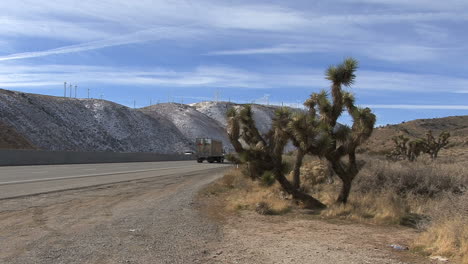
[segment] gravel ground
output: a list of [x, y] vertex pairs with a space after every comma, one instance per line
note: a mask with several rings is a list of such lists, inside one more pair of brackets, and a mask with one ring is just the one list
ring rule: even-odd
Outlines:
[[245, 212], [236, 216], [232, 216], [225, 220], [223, 231], [223, 239], [219, 244], [216, 252], [207, 263], [224, 263], [289, 264], [297, 263], [320, 264], [405, 264], [414, 263], [418, 264], [437, 263], [426, 258], [415, 255], [408, 251], [398, 251], [391, 249], [389, 245], [393, 244], [408, 245], [416, 232], [407, 228], [366, 225], [341, 222], [333, 223], [302, 215], [282, 216], [264, 216], [251, 212]]
[[166, 263], [205, 263], [204, 259], [211, 257], [218, 242], [221, 238], [218, 226], [213, 222], [201, 216], [194, 206], [194, 197], [197, 191], [211, 181], [221, 176], [222, 170], [175, 176], [88, 188], [0, 201], [0, 263]]

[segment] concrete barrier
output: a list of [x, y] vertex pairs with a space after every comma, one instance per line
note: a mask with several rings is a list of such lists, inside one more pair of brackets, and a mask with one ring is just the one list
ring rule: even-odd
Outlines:
[[146, 153], [129, 153], [107, 152], [83, 152], [61, 151], [24, 150], [16, 150], [0, 149], [0, 166], [33, 165], [69, 164], [102, 163], [136, 162], [172, 161], [189, 160], [195, 160], [195, 155], [166, 154]]

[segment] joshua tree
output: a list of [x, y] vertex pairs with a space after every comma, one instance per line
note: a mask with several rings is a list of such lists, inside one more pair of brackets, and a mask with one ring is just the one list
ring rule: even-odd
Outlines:
[[[300, 167], [305, 154], [310, 154], [325, 158], [343, 183], [337, 202], [346, 203], [350, 192], [352, 181], [361, 169], [356, 159], [356, 148], [369, 138], [373, 130], [376, 118], [369, 108], [360, 108], [355, 106], [353, 94], [342, 90], [342, 86], [349, 86], [354, 83], [357, 61], [349, 58], [339, 65], [330, 67], [327, 71], [327, 77], [332, 83], [331, 91], [332, 103], [326, 91], [314, 94], [303, 104], [309, 109], [308, 113], [299, 113], [292, 117], [290, 113], [282, 109], [278, 110], [270, 132], [263, 136], [258, 132], [252, 117], [251, 108], [248, 106], [239, 111], [232, 109], [228, 112], [228, 135], [241, 160], [249, 165], [251, 178], [257, 178], [267, 171], [271, 171], [284, 190], [291, 194], [296, 199], [304, 201], [309, 207], [325, 207], [321, 202], [300, 190]], [[284, 167], [282, 161], [282, 154], [285, 145], [290, 138], [298, 149], [294, 171], [294, 181], [292, 185], [284, 175]], [[340, 125], [336, 122], [346, 109], [353, 120], [353, 126]], [[317, 109], [320, 117], [316, 116]], [[347, 156], [347, 161], [342, 160]]]
[[387, 157], [395, 160], [402, 159], [406, 159], [408, 150], [407, 143], [409, 140], [409, 138], [404, 136], [405, 135], [400, 135], [392, 137], [392, 141], [393, 141], [395, 145], [393, 150], [392, 150], [390, 154], [387, 155]]
[[288, 124], [287, 130], [290, 138], [297, 149], [296, 157], [293, 170], [293, 187], [299, 190], [300, 186], [300, 169], [302, 165], [304, 157], [307, 153], [311, 147], [313, 147], [316, 142], [317, 130], [317, 124], [316, 120], [315, 113], [310, 114], [300, 113], [296, 113]]
[[437, 158], [439, 151], [443, 148], [449, 144], [448, 138], [450, 137], [450, 133], [448, 132], [443, 132], [439, 135], [437, 141], [435, 138], [432, 134], [432, 131], [428, 131], [426, 135], [426, 153], [428, 153], [434, 161]]
[[411, 140], [407, 137], [403, 135], [393, 136], [392, 140], [395, 145], [394, 150], [387, 156], [394, 160], [406, 159], [410, 161], [415, 161], [420, 155], [422, 153], [426, 152], [426, 145], [425, 141], [421, 139]]
[[[319, 130], [318, 136], [314, 137], [315, 141], [308, 150], [308, 153], [324, 157], [330, 162], [332, 168], [335, 173], [342, 181], [342, 188], [337, 200], [338, 203], [346, 203], [348, 199], [351, 188], [352, 182], [358, 173], [360, 168], [356, 159], [356, 148], [369, 138], [373, 130], [376, 118], [369, 108], [361, 108], [355, 106], [355, 100], [352, 94], [343, 90], [342, 86], [351, 86], [354, 82], [355, 78], [355, 74], [358, 64], [355, 59], [349, 58], [339, 65], [329, 67], [326, 73], [326, 78], [331, 81], [331, 102], [327, 92], [314, 93], [304, 104], [309, 110], [309, 115], [314, 116], [317, 109], [320, 116], [316, 125]], [[345, 109], [352, 118], [353, 123], [351, 127], [337, 123], [338, 119]], [[347, 161], [343, 160], [347, 156]]]
[[272, 127], [268, 133], [264, 135], [260, 134], [256, 126], [252, 116], [252, 110], [250, 106], [245, 106], [240, 110], [230, 109], [228, 113], [228, 133], [230, 140], [239, 156], [241, 161], [249, 165], [250, 175], [253, 179], [258, 178], [265, 172], [271, 172], [284, 190], [293, 196], [293, 198], [304, 202], [305, 206], [309, 208], [323, 208], [326, 206], [311, 196], [295, 187], [289, 182], [285, 176], [285, 168], [282, 158], [284, 148], [289, 139], [288, 126], [291, 119], [291, 113], [283, 108], [277, 110], [272, 122]]

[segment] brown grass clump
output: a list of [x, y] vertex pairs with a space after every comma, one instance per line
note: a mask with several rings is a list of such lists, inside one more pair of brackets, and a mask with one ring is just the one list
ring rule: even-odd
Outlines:
[[405, 200], [391, 192], [384, 192], [379, 194], [373, 193], [356, 194], [344, 205], [331, 202], [329, 207], [321, 213], [322, 216], [328, 218], [334, 218], [349, 219], [353, 220], [383, 224], [399, 224], [404, 217], [408, 214], [409, 209]]
[[260, 181], [253, 181], [242, 173], [243, 168], [229, 170], [221, 179], [220, 179], [206, 188], [203, 192], [207, 195], [223, 196], [221, 197], [225, 199], [226, 209], [233, 212], [241, 210], [255, 210], [262, 214], [273, 215], [279, 215], [284, 214], [290, 211], [292, 204], [291, 200], [284, 193], [281, 189], [278, 184], [267, 186]]
[[414, 248], [428, 255], [439, 255], [447, 257], [452, 257], [459, 258], [462, 264], [468, 264], [468, 193], [464, 193], [464, 195], [452, 197], [447, 197], [436, 204], [431, 212], [433, 221], [428, 227], [414, 242]]

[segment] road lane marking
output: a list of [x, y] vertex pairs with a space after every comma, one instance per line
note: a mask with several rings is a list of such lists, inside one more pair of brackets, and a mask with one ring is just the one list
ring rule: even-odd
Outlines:
[[14, 181], [4, 182], [0, 182], [0, 186], [6, 185], [17, 184], [30, 183], [39, 182], [50, 181], [59, 180], [74, 179], [78, 178], [95, 177], [104, 176], [115, 175], [126, 174], [144, 172], [163, 170], [177, 169], [181, 168], [194, 167], [194, 165], [189, 165], [187, 166], [171, 167], [163, 168], [151, 169], [139, 170], [129, 171], [119, 172], [115, 172], [96, 174], [79, 175], [73, 176], [62, 177], [50, 178], [36, 179], [30, 180]]

